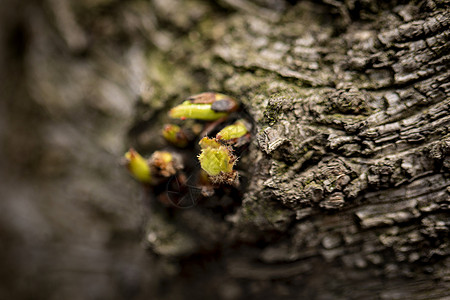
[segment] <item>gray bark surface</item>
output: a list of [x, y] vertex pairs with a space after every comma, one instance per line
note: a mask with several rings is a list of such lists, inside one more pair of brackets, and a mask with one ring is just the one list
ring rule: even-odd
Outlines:
[[[0, 105], [1, 170], [0, 213], [0, 299], [233, 299], [250, 298], [279, 299], [444, 299], [450, 296], [450, 176], [450, 83], [450, 12], [448, 1], [318, 1], [224, 0], [218, 1], [182, 0], [6, 1], [0, 13], [0, 85], [3, 100]], [[166, 147], [159, 133], [169, 108], [190, 95], [206, 91], [227, 93], [242, 102], [255, 127], [251, 144], [238, 161], [243, 184], [241, 196], [219, 194], [209, 199], [191, 195], [192, 207], [166, 208], [153, 199], [151, 194], [129, 178], [119, 160], [130, 145], [146, 154]]]

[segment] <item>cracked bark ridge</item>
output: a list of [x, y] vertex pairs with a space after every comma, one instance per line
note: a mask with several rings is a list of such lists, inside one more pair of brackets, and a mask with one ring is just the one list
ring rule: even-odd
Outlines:
[[[230, 227], [225, 231], [228, 237], [218, 247], [227, 252], [225, 274], [240, 283], [254, 286], [253, 294], [281, 295], [274, 286], [287, 295], [313, 295], [319, 298], [335, 297], [374, 297], [376, 292], [381, 298], [404, 297], [416, 299], [447, 296], [449, 260], [449, 153], [450, 149], [449, 124], [449, 10], [445, 4], [425, 1], [420, 8], [408, 4], [396, 5], [373, 12], [365, 11], [354, 19], [355, 12], [344, 3], [340, 4], [354, 20], [330, 17], [330, 6], [337, 3], [326, 1], [325, 5], [300, 3], [290, 10], [279, 14], [277, 19], [249, 13], [244, 7], [239, 11], [247, 16], [232, 16], [224, 21], [225, 33], [213, 48], [214, 71], [204, 69], [208, 76], [208, 88], [227, 92], [244, 102], [258, 126], [254, 144], [248, 155], [253, 164], [251, 180], [241, 206], [235, 213], [225, 217]], [[251, 244], [249, 253], [230, 250], [230, 245]], [[322, 282], [321, 293], [313, 288], [317, 282]], [[383, 278], [391, 278], [389, 283], [384, 283]], [[322, 274], [326, 265], [328, 274]]]

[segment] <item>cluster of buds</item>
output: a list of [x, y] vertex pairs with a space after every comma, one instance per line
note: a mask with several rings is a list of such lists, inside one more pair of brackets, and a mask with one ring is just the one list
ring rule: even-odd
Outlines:
[[[213, 194], [213, 188], [224, 184], [238, 186], [238, 172], [233, 168], [238, 158], [234, 153], [236, 148], [248, 143], [250, 139], [250, 123], [244, 119], [238, 120], [231, 124], [227, 121], [232, 113], [240, 109], [237, 101], [226, 95], [218, 93], [207, 92], [190, 97], [179, 105], [172, 108], [169, 112], [169, 117], [182, 120], [185, 126], [174, 124], [166, 124], [162, 131], [162, 135], [169, 144], [177, 148], [186, 149], [189, 145], [193, 145], [196, 138], [200, 137], [199, 143], [201, 151], [198, 157], [201, 168], [197, 184], [201, 187], [203, 196], [209, 196]], [[183, 165], [180, 155], [165, 151], [156, 151], [146, 160], [131, 148], [125, 155], [130, 173], [139, 181], [148, 186], [158, 186], [167, 181], [169, 177], [176, 176], [181, 181], [186, 177], [183, 173]], [[209, 138], [205, 135], [212, 132], [217, 132], [215, 138]], [[218, 130], [218, 126], [222, 125], [226, 120], [229, 125]]]
[[157, 185], [164, 181], [168, 178], [175, 175], [184, 168], [179, 155], [165, 151], [156, 151], [147, 159], [144, 158], [132, 148], [125, 154], [126, 166], [134, 178], [146, 185]]

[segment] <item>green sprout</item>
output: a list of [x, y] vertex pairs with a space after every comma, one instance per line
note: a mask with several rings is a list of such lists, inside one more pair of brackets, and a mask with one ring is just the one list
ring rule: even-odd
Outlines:
[[228, 147], [219, 143], [216, 139], [211, 139], [205, 136], [199, 143], [202, 149], [200, 154], [198, 157], [202, 169], [206, 172], [213, 183], [226, 183], [231, 184], [235, 181], [237, 174], [233, 167], [237, 159], [232, 152], [232, 150]]
[[145, 159], [132, 148], [125, 154], [126, 165], [132, 176], [139, 181], [145, 184], [149, 184], [153, 186], [157, 185], [163, 182], [168, 178], [176, 174], [183, 169], [183, 165], [179, 156], [166, 151], [156, 151], [151, 155], [149, 159]]
[[169, 116], [173, 118], [186, 119], [193, 119], [209, 121], [214, 121], [227, 116], [230, 113], [237, 110], [239, 106], [236, 100], [226, 95], [218, 93], [208, 92], [199, 94], [190, 97], [180, 105], [173, 108], [169, 111]]
[[172, 118], [178, 118], [183, 120], [188, 119], [193, 119], [209, 121], [214, 121], [219, 119], [228, 115], [228, 113], [224, 112], [217, 112], [212, 109], [210, 104], [196, 104], [189, 101], [185, 101], [180, 105], [176, 106], [169, 111], [169, 116]]
[[217, 133], [216, 138], [220, 140], [229, 140], [241, 138], [243, 136], [248, 133], [248, 130], [243, 121], [239, 120], [233, 124], [225, 127], [220, 131]]
[[180, 148], [184, 148], [188, 145], [189, 141], [186, 135], [180, 126], [173, 124], [167, 124], [162, 131], [163, 136], [167, 141], [175, 146]]
[[134, 149], [130, 148], [128, 152], [125, 153], [126, 165], [132, 176], [139, 181], [145, 183], [150, 184], [152, 181], [151, 172], [150, 167], [146, 159], [145, 159], [137, 152]]

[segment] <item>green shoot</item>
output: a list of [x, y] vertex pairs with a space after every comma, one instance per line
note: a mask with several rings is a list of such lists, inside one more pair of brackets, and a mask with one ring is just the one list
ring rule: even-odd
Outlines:
[[162, 134], [165, 139], [170, 143], [177, 147], [181, 148], [185, 148], [188, 144], [189, 143], [188, 139], [183, 131], [180, 127], [180, 126], [173, 124], [167, 124], [162, 131]]
[[211, 109], [211, 104], [194, 104], [189, 101], [185, 101], [180, 105], [176, 106], [169, 111], [169, 116], [172, 118], [178, 118], [183, 120], [188, 119], [195, 119], [199, 120], [212, 121], [217, 120], [228, 115], [228, 113], [224, 112], [217, 112]]
[[125, 155], [126, 165], [132, 176], [139, 181], [144, 183], [148, 183], [148, 184], [152, 182], [150, 168], [148, 162], [138, 153], [134, 149], [130, 148], [128, 152]]
[[209, 139], [208, 137], [204, 137], [199, 143], [202, 149], [200, 154], [198, 157], [202, 169], [208, 174], [210, 178], [213, 183], [225, 183], [232, 184], [236, 178], [237, 174], [233, 167], [236, 161], [236, 158], [229, 147], [223, 145], [218, 142], [214, 139]]
[[243, 121], [237, 120], [234, 124], [224, 127], [221, 131], [217, 133], [216, 138], [222, 140], [228, 140], [240, 138], [249, 132], [245, 125]]

